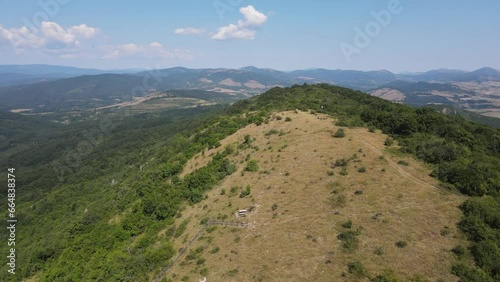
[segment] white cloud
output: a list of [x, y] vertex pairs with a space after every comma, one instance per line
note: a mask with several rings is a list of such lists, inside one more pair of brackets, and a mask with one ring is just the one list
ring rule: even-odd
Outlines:
[[75, 34], [74, 34], [63, 28], [55, 22], [42, 22], [40, 29], [42, 36], [43, 40], [47, 43], [54, 42], [61, 43], [69, 45], [73, 45], [73, 46], [78, 44]]
[[214, 39], [219, 40], [224, 40], [232, 38], [233, 39], [243, 39], [254, 40], [256, 31], [252, 29], [244, 28], [243, 28], [238, 25], [230, 24], [230, 25], [219, 28], [217, 33], [211, 37]]
[[69, 28], [69, 32], [73, 33], [73, 34], [81, 36], [84, 38], [91, 38], [95, 36], [99, 31], [99, 29], [92, 27], [90, 27], [84, 24], [82, 24], [78, 26], [74, 26]]
[[101, 57], [104, 59], [117, 59], [121, 57], [132, 56], [136, 54], [142, 50], [145, 46], [139, 46], [135, 44], [131, 43], [128, 44], [126, 44], [114, 46], [101, 46], [101, 48], [105, 53], [106, 54]]
[[175, 59], [191, 60], [196, 56], [188, 50], [174, 49], [167, 50], [161, 43], [154, 41], [148, 44], [140, 44], [132, 43], [119, 45], [109, 44], [103, 44], [97, 36], [101, 31], [97, 28], [82, 24], [68, 27], [64, 27], [55, 22], [50, 22], [46, 21], [41, 24], [37, 30], [33, 30], [26, 27], [14, 28], [5, 28], [0, 24], [0, 51], [11, 50], [4, 47], [11, 47], [15, 54], [31, 54], [37, 56], [42, 55], [62, 59], [75, 59], [80, 58], [89, 59], [120, 59], [122, 58], [142, 60], [156, 59], [160, 60]]
[[149, 59], [170, 59], [177, 58], [189, 60], [194, 58], [193, 54], [188, 51], [177, 49], [170, 51], [164, 48], [159, 42], [153, 42], [148, 45], [138, 45], [131, 43], [122, 45], [112, 46], [101, 46], [100, 49], [104, 50], [104, 55], [100, 57], [103, 59], [118, 59], [126, 57], [130, 58]]
[[12, 47], [16, 50], [21, 50], [29, 48], [38, 48], [44, 45], [44, 40], [31, 32], [27, 27], [15, 28], [7, 29], [0, 25], [0, 38], [11, 43]]
[[97, 28], [90, 27], [84, 24], [67, 28], [63, 28], [58, 23], [43, 21], [38, 31], [34, 31], [30, 30], [26, 27], [7, 29], [0, 25], [0, 38], [9, 41], [16, 52], [22, 52], [29, 49], [59, 49], [62, 51], [67, 48], [73, 49], [79, 46], [82, 40], [86, 40], [95, 36], [98, 32]]
[[253, 6], [249, 5], [249, 6], [240, 8], [240, 13], [244, 16], [244, 20], [239, 20], [237, 24], [231, 24], [226, 26], [220, 27], [216, 33], [212, 37], [212, 39], [220, 40], [235, 39], [239, 39], [254, 40], [256, 32], [258, 27], [264, 24], [268, 20], [268, 16], [267, 16], [261, 12], [256, 10]]
[[240, 13], [244, 15], [245, 21], [246, 22], [242, 22], [242, 24], [254, 26], [259, 26], [263, 24], [267, 21], [268, 17], [262, 13], [256, 10], [253, 6], [249, 5], [250, 6], [240, 8]]
[[161, 48], [163, 47], [162, 44], [161, 44], [158, 42], [153, 42], [148, 46], [155, 48]]
[[186, 27], [188, 28], [177, 28], [174, 32], [175, 34], [182, 35], [194, 35], [203, 33], [204, 31], [201, 29], [190, 27]]

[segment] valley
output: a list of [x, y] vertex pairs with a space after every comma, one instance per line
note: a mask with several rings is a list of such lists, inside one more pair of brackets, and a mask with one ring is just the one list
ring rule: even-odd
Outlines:
[[[65, 77], [39, 81], [31, 84], [23, 84], [0, 87], [0, 109], [33, 113], [74, 111], [122, 106], [129, 103], [136, 104], [153, 95], [170, 91], [205, 91], [219, 94], [219, 98], [232, 102], [257, 95], [275, 87], [283, 87], [307, 83], [311, 84], [326, 83], [343, 86], [364, 91], [387, 100], [419, 107], [437, 104], [451, 106], [459, 110], [465, 110], [480, 115], [499, 119], [500, 99], [500, 72], [489, 67], [470, 72], [447, 70], [436, 70], [415, 74], [396, 74], [385, 70], [375, 71], [333, 70], [323, 69], [297, 70], [288, 72], [250, 66], [237, 69], [220, 68], [208, 69], [191, 69], [179, 67], [136, 72], [114, 73], [99, 72], [95, 70], [66, 70]], [[9, 72], [28, 71], [18, 66], [0, 66], [0, 77], [4, 76], [7, 82]], [[43, 66], [50, 73], [62, 72], [66, 68], [54, 66]]]

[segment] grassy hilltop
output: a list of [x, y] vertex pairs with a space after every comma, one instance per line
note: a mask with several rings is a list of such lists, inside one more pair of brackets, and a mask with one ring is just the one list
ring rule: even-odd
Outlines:
[[[40, 281], [148, 281], [162, 275], [164, 280], [193, 281], [206, 277], [210, 281], [271, 281], [282, 277], [294, 281], [440, 281], [499, 281], [499, 251], [500, 131], [468, 122], [458, 116], [446, 116], [431, 109], [417, 109], [389, 102], [354, 90], [321, 84], [274, 88], [263, 94], [226, 107], [210, 106], [126, 115], [114, 109], [63, 128], [52, 128], [50, 120], [39, 119], [36, 134], [23, 137], [33, 142], [13, 153], [12, 142], [23, 133], [7, 127], [9, 134], [2, 134], [2, 167], [15, 166], [20, 180], [17, 199], [19, 226], [17, 277]], [[113, 126], [95, 136], [97, 140], [70, 171], [59, 170], [84, 137], [80, 132], [97, 128], [105, 115]], [[163, 277], [161, 272], [211, 217], [235, 222], [235, 212], [248, 207], [248, 228], [207, 226]], [[2, 272], [0, 280], [13, 278]]]

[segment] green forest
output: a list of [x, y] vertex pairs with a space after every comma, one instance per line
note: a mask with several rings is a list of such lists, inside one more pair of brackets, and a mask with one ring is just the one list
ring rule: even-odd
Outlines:
[[[36, 275], [42, 281], [149, 281], [148, 274], [161, 270], [177, 252], [167, 239], [182, 236], [183, 224], [175, 225], [175, 218], [181, 214], [183, 205], [198, 202], [204, 198], [204, 193], [236, 170], [237, 165], [226, 158], [232, 152], [230, 147], [215, 155], [208, 165], [183, 177], [178, 177], [185, 163], [196, 154], [221, 145], [219, 141], [246, 125], [266, 123], [272, 112], [287, 110], [311, 110], [337, 117], [339, 126], [378, 128], [398, 142], [402, 150], [433, 166], [432, 176], [444, 182], [443, 188], [470, 196], [460, 207], [464, 215], [458, 226], [471, 242], [469, 246], [458, 246], [452, 250], [461, 260], [449, 270], [463, 281], [500, 281], [500, 130], [467, 121], [459, 116], [448, 116], [429, 108], [415, 108], [389, 102], [358, 91], [324, 84], [312, 85], [303, 84], [285, 88], [276, 87], [263, 94], [233, 104], [182, 109], [171, 109], [150, 113], [124, 114], [118, 110], [76, 119], [69, 125], [55, 123], [49, 118], [0, 113], [0, 146], [1, 182], [7, 183], [7, 168], [16, 167], [18, 236], [16, 244], [16, 278], [20, 280]], [[0, 273], [0, 280], [9, 282], [13, 278], [5, 271]], [[164, 228], [168, 230], [164, 238], [158, 238], [157, 233]], [[2, 184], [2, 196], [7, 194], [7, 187]], [[7, 245], [2, 243], [1, 252], [7, 253]], [[2, 231], [2, 240], [6, 242], [8, 234]], [[471, 256], [475, 264], [468, 263]]]

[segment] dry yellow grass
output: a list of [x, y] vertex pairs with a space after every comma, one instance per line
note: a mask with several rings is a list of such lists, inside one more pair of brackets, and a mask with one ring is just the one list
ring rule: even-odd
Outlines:
[[[347, 272], [347, 263], [354, 261], [361, 261], [371, 278], [384, 272], [389, 272], [403, 282], [419, 276], [429, 281], [457, 281], [449, 272], [455, 257], [448, 251], [456, 245], [464, 242], [455, 227], [461, 215], [457, 206], [463, 201], [462, 197], [444, 192], [436, 187], [437, 181], [428, 176], [431, 169], [411, 158], [391, 155], [383, 145], [386, 136], [380, 133], [370, 133], [366, 128], [347, 129], [345, 138], [333, 138], [331, 134], [338, 130], [331, 118], [321, 115], [322, 120], [309, 113], [294, 111], [274, 114], [284, 117], [259, 126], [253, 125], [245, 127], [221, 142], [222, 146], [195, 157], [187, 163], [183, 175], [206, 164], [214, 153], [229, 145], [237, 147], [247, 134], [254, 138], [252, 145], [260, 148], [240, 150], [229, 158], [238, 165], [238, 171], [225, 179], [219, 186], [208, 192], [208, 198], [195, 206], [186, 206], [176, 224], [189, 219], [189, 223], [184, 234], [173, 241], [177, 251], [201, 228], [200, 219], [207, 217], [249, 221], [251, 228], [217, 227], [213, 230], [205, 230], [189, 249], [204, 248], [200, 255], [206, 260], [198, 266], [196, 260], [186, 261], [185, 254], [165, 276], [177, 281], [184, 277], [191, 281], [197, 281], [205, 276], [210, 281], [368, 281], [367, 277], [356, 276]], [[358, 246], [354, 251], [346, 252], [337, 236], [346, 229], [340, 225], [348, 220], [352, 220], [352, 230], [359, 229]], [[350, 161], [345, 176], [340, 175], [340, 168], [331, 168], [332, 163], [341, 158], [350, 159], [355, 153], [357, 158]], [[245, 156], [259, 161], [259, 172], [244, 172]], [[251, 196], [239, 199], [239, 191], [233, 196], [230, 192], [232, 186], [244, 187], [251, 185]], [[236, 210], [255, 207], [244, 219], [236, 218]], [[284, 135], [264, 135], [272, 129], [284, 132]], [[394, 246], [397, 241], [407, 241], [405, 249]], [[408, 162], [408, 167], [397, 163], [402, 157]], [[221, 248], [216, 254], [209, 252], [215, 247]], [[384, 251], [382, 255], [375, 255], [376, 248]], [[199, 273], [204, 267], [208, 270], [206, 276]], [[441, 235], [446, 225], [448, 235]], [[366, 168], [366, 172], [357, 172], [360, 167]], [[292, 122], [285, 122], [285, 117], [290, 117]], [[272, 211], [273, 203], [278, 206]], [[221, 196], [222, 188], [226, 193]]]

